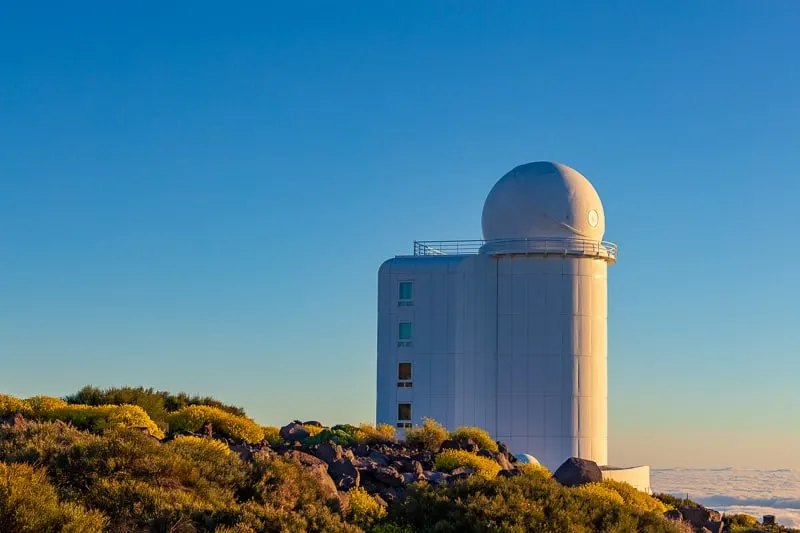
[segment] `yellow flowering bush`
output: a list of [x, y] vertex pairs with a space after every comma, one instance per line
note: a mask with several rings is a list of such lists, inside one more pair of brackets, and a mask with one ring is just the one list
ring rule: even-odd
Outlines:
[[612, 480], [604, 480], [603, 483], [606, 487], [618, 493], [626, 504], [631, 505], [641, 511], [646, 512], [653, 511], [662, 515], [667, 509], [663, 502], [652, 496], [644, 492], [640, 491], [628, 483]]
[[494, 452], [498, 452], [498, 447], [495, 441], [491, 437], [487, 431], [477, 427], [468, 427], [464, 426], [458, 428], [450, 434], [450, 438], [458, 440], [463, 439], [470, 439], [476, 443], [479, 447], [479, 448]]
[[277, 445], [285, 443], [283, 439], [280, 435], [280, 431], [279, 428], [272, 426], [263, 426], [262, 428], [265, 440], [271, 445]]
[[352, 522], [363, 528], [368, 528], [372, 525], [386, 516], [388, 511], [372, 496], [362, 487], [354, 487], [348, 491], [350, 498], [350, 510]]
[[407, 430], [405, 434], [405, 442], [411, 445], [416, 445], [431, 451], [436, 451], [440, 448], [442, 443], [447, 439], [448, 433], [445, 427], [441, 424], [430, 418], [423, 418], [423, 425], [420, 427], [415, 427]]
[[223, 442], [217, 440], [188, 435], [181, 435], [166, 443], [166, 446], [179, 455], [189, 458], [196, 459], [212, 456], [229, 455], [232, 453], [228, 446]]
[[[377, 443], [393, 442], [396, 438], [396, 432], [395, 427], [390, 424], [378, 424], [377, 426], [367, 423], [361, 423], [356, 434], [356, 442]], [[359, 437], [365, 440], [359, 440]]]
[[252, 443], [260, 442], [264, 437], [264, 430], [252, 420], [243, 416], [237, 416], [217, 408], [203, 405], [191, 405], [171, 414], [166, 418], [171, 431], [184, 430], [197, 433], [207, 421], [213, 425], [214, 431], [227, 437]]
[[60, 398], [40, 395], [26, 399], [25, 401], [31, 408], [35, 416], [41, 416], [45, 415], [51, 411], [62, 408], [67, 406], [67, 402]]
[[164, 437], [163, 431], [158, 427], [141, 407], [133, 405], [109, 405], [93, 406], [78, 404], [72, 404], [45, 412], [42, 416], [48, 420], [58, 420], [71, 423], [77, 427], [94, 431], [102, 431], [109, 428], [128, 428], [139, 427], [146, 428], [150, 435], [160, 439]]
[[163, 431], [155, 424], [141, 407], [134, 405], [111, 406], [108, 412], [107, 425], [112, 428], [119, 427], [124, 427], [128, 428], [135, 427], [142, 427], [146, 428], [149, 434], [160, 439], [165, 437]]
[[621, 495], [603, 483], [588, 483], [571, 489], [572, 491], [581, 495], [596, 498], [606, 503], [623, 504], [624, 501]]
[[50, 483], [44, 470], [38, 470], [27, 464], [7, 464], [0, 461], [0, 531], [19, 533], [35, 533], [55, 531], [70, 533], [91, 533], [105, 530], [109, 521], [100, 511], [89, 511], [80, 504], [69, 502], [59, 502], [56, 489]]
[[319, 426], [313, 425], [303, 425], [303, 428], [307, 431], [308, 431], [310, 437], [313, 437], [322, 432], [325, 428]]
[[548, 478], [552, 477], [552, 472], [544, 466], [540, 464], [528, 463], [525, 464], [515, 463], [517, 467], [523, 474], [534, 475], [539, 475]]
[[485, 479], [492, 479], [496, 477], [501, 468], [499, 464], [495, 461], [486, 457], [482, 457], [465, 450], [461, 450], [447, 449], [438, 454], [434, 461], [434, 465], [438, 470], [447, 471], [451, 471], [458, 467], [467, 466], [474, 468], [477, 474]]
[[33, 414], [33, 411], [31, 407], [28, 403], [13, 396], [2, 394], [0, 394], [0, 416], [5, 415], [18, 413], [29, 416]]

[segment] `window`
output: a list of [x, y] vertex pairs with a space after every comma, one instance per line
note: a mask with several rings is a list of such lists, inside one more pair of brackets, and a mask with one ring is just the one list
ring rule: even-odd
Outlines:
[[413, 282], [409, 281], [403, 281], [399, 283], [399, 297], [398, 306], [413, 306]]
[[409, 362], [404, 362], [398, 364], [398, 381], [397, 386], [400, 388], [405, 387], [412, 388], [412, 364]]
[[398, 347], [408, 347], [412, 346], [412, 339], [413, 331], [411, 322], [400, 322], [398, 330]]
[[398, 403], [398, 420], [397, 427], [406, 428], [411, 428], [411, 403]]

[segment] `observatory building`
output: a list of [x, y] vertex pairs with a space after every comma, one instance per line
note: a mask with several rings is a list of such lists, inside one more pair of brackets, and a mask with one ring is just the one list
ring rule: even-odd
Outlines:
[[379, 269], [378, 316], [377, 421], [404, 429], [422, 423], [423, 416], [433, 418], [449, 428], [477, 425], [508, 445], [511, 452], [531, 454], [551, 470], [570, 457], [580, 457], [607, 465], [607, 268], [617, 260], [617, 246], [603, 240], [606, 225], [602, 203], [592, 184], [576, 170], [558, 163], [538, 162], [517, 166], [500, 179], [488, 193], [482, 212], [483, 241], [416, 241], [412, 255], [401, 255], [385, 262]]

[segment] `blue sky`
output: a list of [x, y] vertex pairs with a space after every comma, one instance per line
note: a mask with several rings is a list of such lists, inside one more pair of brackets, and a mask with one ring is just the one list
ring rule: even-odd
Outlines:
[[800, 3], [784, 2], [457, 2], [243, 3], [236, 7], [214, 3], [3, 3], [0, 12], [0, 390], [20, 395], [69, 393], [88, 383], [103, 386], [134, 384], [206, 394], [243, 406], [265, 425], [301, 418], [356, 422], [373, 418], [377, 268], [385, 258], [410, 251], [413, 239], [479, 238], [482, 201], [495, 181], [515, 164], [554, 159], [575, 167], [594, 183], [605, 203], [608, 239], [620, 244], [620, 261], [610, 270], [610, 460], [668, 465], [800, 466], [792, 445], [800, 446], [800, 349], [798, 263], [800, 95]]

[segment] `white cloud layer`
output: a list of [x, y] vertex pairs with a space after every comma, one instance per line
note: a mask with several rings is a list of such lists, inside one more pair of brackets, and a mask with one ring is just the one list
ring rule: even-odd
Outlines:
[[651, 473], [652, 477], [651, 482], [654, 492], [664, 492], [676, 495], [689, 495], [689, 498], [721, 512], [730, 513], [746, 513], [761, 519], [764, 514], [774, 514], [778, 522], [785, 526], [800, 527], [800, 471], [791, 469], [763, 470], [730, 468], [710, 469], [654, 468]]

